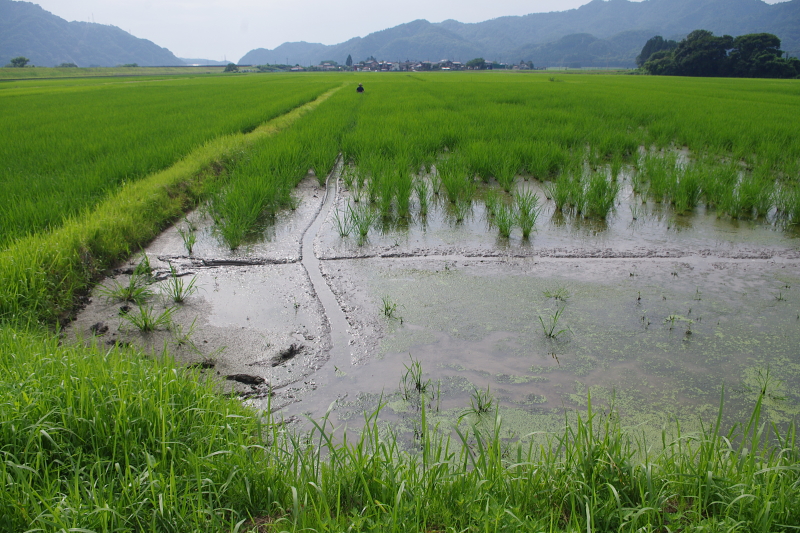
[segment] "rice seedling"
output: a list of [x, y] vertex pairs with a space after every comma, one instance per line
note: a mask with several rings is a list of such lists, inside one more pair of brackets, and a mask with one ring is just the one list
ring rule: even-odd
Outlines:
[[153, 296], [153, 292], [149, 286], [149, 281], [142, 275], [131, 274], [128, 279], [126, 284], [122, 284], [114, 278], [110, 287], [105, 285], [98, 287], [98, 292], [108, 301], [128, 302], [140, 304]]
[[547, 197], [554, 201], [556, 211], [563, 212], [568, 208], [573, 200], [577, 188], [574, 180], [566, 176], [562, 175], [557, 180], [545, 184], [544, 189]]
[[442, 180], [441, 175], [436, 167], [434, 166], [429, 174], [429, 178], [431, 183], [431, 191], [434, 196], [439, 196], [441, 191], [442, 185]]
[[585, 191], [582, 198], [583, 204], [583, 212], [585, 216], [603, 219], [607, 217], [609, 213], [613, 211], [619, 189], [619, 185], [616, 181], [611, 181], [604, 175], [600, 173], [594, 173], [589, 180], [585, 187]]
[[379, 191], [379, 195], [378, 208], [382, 218], [386, 221], [391, 220], [392, 210], [392, 203], [395, 196], [395, 185], [389, 174], [383, 174], [379, 179], [380, 186]]
[[494, 176], [500, 187], [509, 194], [514, 186], [515, 178], [519, 174], [520, 162], [518, 158], [514, 155], [507, 155], [502, 158], [493, 171]]
[[390, 296], [383, 296], [382, 298], [381, 307], [383, 316], [389, 319], [394, 319], [399, 320], [402, 324], [403, 320], [397, 313], [397, 304], [391, 300]]
[[456, 204], [460, 201], [471, 200], [474, 195], [476, 187], [473, 179], [463, 158], [457, 155], [452, 155], [440, 162], [437, 166], [437, 170], [441, 181], [441, 185], [444, 190], [448, 200], [452, 204]]
[[414, 180], [413, 188], [417, 198], [419, 209], [419, 215], [424, 218], [428, 213], [428, 186], [424, 179], [418, 179]]
[[515, 214], [512, 208], [501, 201], [495, 211], [495, 215], [492, 220], [494, 225], [496, 226], [501, 237], [505, 239], [509, 238], [511, 232], [516, 222]]
[[170, 262], [170, 274], [166, 281], [166, 285], [162, 287], [162, 294], [165, 298], [174, 303], [180, 304], [184, 303], [186, 299], [199, 289], [196, 287], [197, 277], [193, 276], [189, 283], [185, 282]]
[[610, 171], [610, 176], [612, 181], [617, 181], [623, 169], [624, 161], [622, 154], [618, 152], [614, 152], [609, 169]]
[[395, 188], [397, 207], [397, 213], [400, 218], [408, 218], [410, 213], [410, 201], [411, 195], [414, 185], [413, 179], [408, 169], [407, 163], [401, 159], [396, 162], [397, 167], [395, 177]]
[[355, 207], [348, 205], [348, 218], [351, 226], [357, 234], [358, 238], [358, 244], [363, 245], [366, 241], [370, 229], [376, 223], [378, 216], [368, 205], [362, 205]]
[[536, 223], [541, 211], [540, 200], [537, 194], [528, 191], [515, 193], [514, 198], [516, 209], [516, 224], [521, 228], [523, 239], [528, 239]]
[[466, 199], [458, 199], [455, 204], [448, 205], [448, 213], [456, 224], [461, 224], [472, 214], [472, 200]]
[[195, 232], [191, 226], [186, 229], [178, 227], [178, 232], [182, 239], [185, 248], [188, 254], [192, 256], [193, 248], [196, 243], [197, 237]]
[[497, 210], [502, 203], [502, 199], [496, 188], [489, 188], [485, 193], [483, 198], [486, 212], [489, 218], [490, 224], [492, 218], [496, 216]]
[[156, 313], [153, 306], [143, 305], [139, 305], [136, 312], [129, 312], [122, 315], [123, 319], [143, 333], [151, 332], [160, 329], [164, 329], [169, 330], [172, 326], [172, 314], [175, 307], [167, 307], [160, 313]]
[[632, 220], [635, 221], [646, 216], [647, 210], [645, 205], [632, 203], [633, 204], [629, 204]]
[[546, 298], [550, 298], [564, 302], [565, 302], [571, 297], [571, 293], [569, 291], [566, 287], [561, 286], [554, 289], [548, 289], [543, 292], [543, 294]]
[[352, 191], [354, 188], [358, 188], [358, 185], [361, 180], [355, 167], [349, 165], [345, 165], [341, 173], [341, 179], [343, 183], [347, 189]]
[[402, 374], [400, 384], [400, 391], [404, 400], [409, 401], [420, 398], [419, 396], [426, 394], [431, 386], [430, 380], [423, 380], [423, 371], [420, 361], [411, 357], [410, 364], [404, 364], [405, 372]]
[[538, 321], [539, 319], [545, 337], [552, 339], [556, 339], [563, 334], [571, 330], [567, 327], [557, 331], [559, 321], [564, 310], [564, 307], [561, 307], [556, 310], [554, 314], [549, 317], [546, 325], [542, 316], [538, 316]]
[[497, 408], [496, 400], [490, 391], [490, 387], [488, 384], [486, 390], [484, 391], [474, 387], [470, 399], [470, 407], [465, 410], [459, 417], [459, 422], [465, 418], [472, 417], [476, 423]]
[[674, 183], [672, 189], [668, 194], [676, 210], [680, 213], [694, 209], [700, 202], [703, 193], [702, 188], [703, 176], [701, 175], [702, 169], [694, 165], [683, 170], [678, 176], [678, 181]]
[[743, 208], [747, 214], [751, 214], [755, 218], [765, 217], [776, 203], [775, 200], [775, 194], [776, 190], [775, 181], [772, 175], [771, 168], [762, 166], [755, 170], [751, 175], [749, 179], [742, 179], [739, 185], [739, 192], [743, 199]]
[[675, 180], [677, 169], [677, 157], [672, 151], [664, 154], [648, 152], [644, 159], [643, 171], [648, 182], [648, 188], [647, 193], [656, 203], [660, 203], [664, 201], [667, 195], [671, 185]]
[[782, 208], [784, 215], [790, 224], [794, 224], [795, 225], [800, 224], [800, 186], [796, 185], [792, 189], [782, 194], [783, 199]]
[[149, 257], [146, 253], [142, 253], [142, 257], [141, 258], [134, 268], [132, 275], [140, 277], [147, 281], [152, 281], [152, 274], [153, 270], [150, 262]]
[[[348, 236], [352, 233], [354, 226], [352, 217], [348, 216], [347, 212], [341, 212], [337, 209], [333, 209], [333, 218], [335, 226], [340, 237], [344, 238]], [[348, 203], [348, 210], [352, 209]]]
[[704, 178], [703, 185], [703, 189], [706, 205], [718, 207], [725, 196], [735, 190], [741, 171], [735, 163], [717, 165], [707, 161], [702, 164]]
[[187, 346], [191, 348], [195, 351], [199, 351], [191, 338], [195, 331], [197, 318], [194, 318], [187, 331], [183, 332], [183, 325], [177, 322], [172, 323], [171, 327], [169, 328], [172, 334], [172, 345], [177, 348]]

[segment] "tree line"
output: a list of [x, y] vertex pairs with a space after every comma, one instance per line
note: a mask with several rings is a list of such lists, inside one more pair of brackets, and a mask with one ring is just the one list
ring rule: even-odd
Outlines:
[[746, 34], [735, 38], [728, 35], [718, 36], [707, 30], [695, 30], [680, 42], [666, 40], [659, 35], [648, 40], [637, 59], [637, 63], [645, 72], [656, 75], [719, 77], [768, 78], [800, 78], [800, 59], [792, 57], [783, 57], [784, 53], [780, 48], [781, 42], [777, 36], [767, 33]]

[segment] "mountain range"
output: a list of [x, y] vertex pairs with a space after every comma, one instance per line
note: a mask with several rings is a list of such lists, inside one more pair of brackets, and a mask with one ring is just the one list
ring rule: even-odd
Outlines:
[[[343, 64], [349, 54], [357, 62], [372, 57], [389, 61], [450, 59], [464, 62], [477, 57], [504, 62], [532, 61], [537, 66], [610, 66], [633, 67], [637, 56], [648, 39], [656, 35], [677, 41], [695, 29], [707, 29], [717, 34], [774, 33], [782, 40], [782, 48], [795, 56], [800, 56], [800, 0], [793, 0], [771, 5], [761, 0], [594, 0], [580, 7], [566, 11], [502, 17], [478, 23], [463, 23], [450, 19], [439, 23], [417, 20], [333, 45], [303, 42], [286, 42], [272, 50], [260, 48], [250, 51], [239, 60], [239, 64], [290, 64], [313, 65], [329, 59]], [[138, 38], [114, 26], [83, 22], [68, 22], [27, 1], [0, 0], [0, 66], [19, 56], [25, 56], [38, 66], [52, 66], [71, 62], [80, 66], [111, 66], [134, 63], [143, 66], [173, 66], [207, 61], [193, 59], [181, 60], [169, 51], [148, 40]]]
[[386, 60], [435, 60], [446, 59], [464, 61], [477, 57], [506, 62], [533, 61], [536, 66], [635, 66], [635, 58], [649, 38], [658, 35], [673, 39], [680, 39], [695, 29], [706, 29], [718, 34], [737, 35], [760, 32], [774, 33], [783, 40], [783, 49], [800, 56], [800, 0], [795, 0], [771, 5], [759, 0], [645, 0], [638, 2], [626, 0], [593, 0], [578, 8], [566, 11], [502, 17], [478, 23], [463, 23], [450, 19], [439, 23], [417, 20], [334, 45], [302, 42], [285, 43], [272, 50], [260, 48], [250, 51], [240, 59], [239, 64], [316, 64], [323, 60], [333, 60], [343, 63], [349, 54], [355, 62], [371, 56]]
[[115, 26], [75, 21], [69, 22], [30, 2], [0, 0], [0, 66], [5, 65], [14, 57], [23, 56], [31, 60], [34, 65], [51, 67], [64, 63], [72, 63], [81, 67], [98, 66], [112, 66], [135, 63], [141, 66], [172, 66], [186, 64], [171, 52], [148, 40], [138, 38]]

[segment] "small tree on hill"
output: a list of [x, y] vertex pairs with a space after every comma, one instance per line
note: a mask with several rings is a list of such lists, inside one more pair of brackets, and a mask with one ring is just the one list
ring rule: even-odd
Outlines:
[[16, 68], [21, 68], [26, 67], [30, 60], [22, 56], [19, 56], [12, 59], [11, 60], [7, 67]]

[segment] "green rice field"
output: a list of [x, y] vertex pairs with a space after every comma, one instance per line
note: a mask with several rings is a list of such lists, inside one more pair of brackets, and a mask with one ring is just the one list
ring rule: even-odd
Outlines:
[[258, 78], [229, 78], [213, 77], [208, 79], [163, 78], [139, 80], [105, 80], [101, 83], [65, 81], [39, 86], [36, 81], [1, 85], [2, 127], [7, 139], [0, 148], [4, 202], [0, 212], [0, 246], [6, 246], [17, 237], [57, 227], [66, 219], [95, 206], [100, 200], [123, 184], [167, 167], [207, 141], [224, 134], [250, 131], [260, 124], [313, 99], [335, 85], [330, 81], [309, 82], [288, 77], [261, 84]]
[[[511, 439], [490, 390], [475, 389], [454, 426], [442, 428], [432, 412], [435, 395], [413, 358], [402, 378], [414, 418], [413, 441], [387, 430], [381, 418], [392, 406], [380, 395], [355, 436], [335, 432], [327, 415], [313, 419], [303, 434], [284, 424], [278, 413], [258, 412], [220, 393], [212, 376], [176, 363], [168, 346], [151, 354], [121, 345], [72, 343], [61, 333], [103, 275], [198, 206], [211, 220], [220, 246], [233, 251], [260, 241], [276, 214], [296, 207], [295, 187], [312, 171], [321, 185], [342, 157], [341, 183], [347, 194], [335, 216], [337, 246], [355, 253], [412, 231], [424, 232], [436, 212], [453, 228], [478, 227], [470, 218], [478, 210], [500, 250], [531, 244], [544, 224], [573, 228], [592, 243], [619, 218], [663, 217], [672, 228], [702, 215], [795, 242], [800, 232], [800, 85], [796, 80], [692, 79], [601, 74], [467, 72], [418, 74], [284, 74], [35, 80], [0, 82], [0, 195], [0, 532], [65, 532], [480, 531], [787, 532], [800, 530], [800, 458], [792, 407], [771, 418], [777, 389], [794, 398], [798, 383], [776, 383], [782, 369], [754, 371], [746, 408], [732, 421], [725, 408], [730, 390], [720, 383], [718, 401], [690, 432], [676, 417], [655, 434], [626, 423], [607, 389], [600, 403], [589, 388], [580, 391], [581, 408], [567, 412], [558, 428]], [[381, 314], [399, 329], [398, 313], [426, 325], [438, 322], [424, 298], [446, 288], [434, 272], [424, 284], [397, 277], [419, 305], [401, 310], [385, 296]], [[666, 291], [644, 293], [671, 315], [653, 325], [663, 342], [681, 346], [713, 327], [668, 309]], [[554, 285], [546, 295], [548, 312], [524, 331], [553, 345], [574, 333], [560, 314], [571, 294]], [[626, 292], [631, 319], [618, 329], [644, 335], [650, 323]], [[698, 288], [694, 312], [728, 314]], [[464, 312], [479, 330], [478, 306], [488, 299], [466, 282], [476, 304]], [[761, 313], [792, 327], [795, 306], [775, 311]], [[780, 305], [794, 297], [788, 280], [770, 304]], [[492, 320], [520, 321], [521, 312], [509, 311]], [[598, 314], [604, 306], [593, 301], [583, 306]]]

